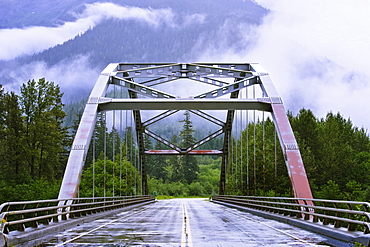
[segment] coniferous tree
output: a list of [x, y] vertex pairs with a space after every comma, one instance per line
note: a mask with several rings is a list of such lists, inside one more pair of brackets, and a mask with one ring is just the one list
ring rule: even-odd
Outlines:
[[[185, 156], [181, 156], [180, 162], [181, 164], [182, 172], [186, 181], [186, 182], [190, 184], [192, 182], [197, 178], [199, 171], [199, 167], [197, 163], [197, 161], [195, 157], [190, 155], [183, 155]], [[180, 133], [181, 143], [181, 147], [183, 148], [187, 148], [194, 144], [196, 140], [193, 136], [194, 131], [192, 123], [190, 119], [190, 115], [189, 111], [184, 112], [185, 119], [181, 121], [179, 121], [183, 123], [183, 128], [181, 132]]]
[[[4, 98], [5, 97], [4, 88], [3, 90], [1, 83], [0, 86], [0, 146], [2, 147], [6, 147], [5, 135], [6, 127], [5, 120], [6, 120], [5, 116], [6, 112]], [[6, 150], [6, 148], [0, 148], [0, 158], [3, 160], [5, 160]], [[0, 171], [2, 174], [6, 174], [6, 164], [4, 163], [0, 163]]]
[[124, 132], [123, 144], [124, 142], [123, 146], [125, 147], [124, 154], [126, 155], [128, 162], [129, 160], [132, 164], [133, 163], [136, 161], [137, 156], [136, 154], [135, 139], [132, 127], [127, 127], [125, 133]]
[[61, 169], [61, 164], [59, 164], [59, 159], [58, 154], [64, 152], [63, 147], [63, 140], [67, 139], [67, 129], [62, 125], [65, 114], [63, 110], [62, 98], [62, 94], [59, 86], [42, 78], [39, 81], [31, 80], [21, 86], [21, 90], [20, 102], [21, 110], [24, 120], [24, 139], [25, 147], [24, 158], [28, 165], [31, 177], [36, 178], [52, 179], [54, 175], [54, 170]]
[[5, 123], [6, 127], [4, 139], [5, 143], [4, 147], [5, 153], [5, 163], [8, 168], [8, 174], [17, 179], [18, 182], [25, 182], [25, 179], [29, 179], [27, 171], [24, 166], [25, 164], [23, 156], [24, 151], [23, 138], [23, 127], [22, 122], [21, 111], [19, 107], [18, 96], [13, 92], [11, 92], [6, 94], [4, 98], [5, 108]]
[[114, 161], [117, 154], [119, 154], [120, 150], [120, 144], [121, 140], [118, 132], [117, 129], [113, 128], [112, 128], [111, 132], [107, 133], [107, 154], [108, 158]]
[[[149, 156], [148, 162], [147, 163], [148, 175], [156, 179], [164, 181], [167, 179], [167, 173], [165, 169], [166, 165], [166, 156], [164, 155], [152, 155], [154, 156]], [[154, 148], [156, 150], [161, 150], [165, 148], [163, 144], [161, 142], [157, 141], [156, 142]]]
[[[184, 176], [184, 172], [182, 166], [181, 160], [181, 156], [175, 155], [171, 155], [166, 157], [166, 164], [167, 162], [166, 168], [167, 176], [170, 182], [182, 182], [185, 180]], [[173, 135], [170, 142], [176, 145], [179, 145], [179, 138], [177, 135]]]

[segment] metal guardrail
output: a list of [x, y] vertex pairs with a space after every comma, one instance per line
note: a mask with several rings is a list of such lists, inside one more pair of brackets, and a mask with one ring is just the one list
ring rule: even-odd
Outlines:
[[349, 231], [361, 231], [365, 234], [370, 234], [370, 203], [364, 202], [316, 199], [294, 198], [270, 197], [237, 196], [221, 196], [213, 195], [212, 200], [236, 205], [269, 212], [277, 214], [299, 218], [312, 223], [322, 222], [323, 225], [332, 225], [336, 228], [346, 227]]
[[83, 198], [63, 199], [47, 200], [3, 203], [0, 207], [0, 234], [8, 234], [13, 231], [17, 231], [24, 232], [28, 227], [37, 228], [41, 225], [47, 226], [49, 224], [76, 218], [101, 212], [120, 208], [136, 204], [153, 201], [155, 200], [154, 196], [147, 195], [149, 196], [136, 196], [114, 197]]

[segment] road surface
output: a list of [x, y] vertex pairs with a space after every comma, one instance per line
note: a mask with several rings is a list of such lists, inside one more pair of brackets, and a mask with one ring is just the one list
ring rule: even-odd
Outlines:
[[322, 245], [326, 241], [324, 237], [286, 224], [262, 218], [251, 214], [210, 202], [205, 199], [173, 199], [169, 200], [159, 200], [158, 202], [123, 212], [109, 218], [101, 219], [95, 221], [64, 232], [57, 235], [40, 246], [168, 246], [284, 246], [305, 246]]

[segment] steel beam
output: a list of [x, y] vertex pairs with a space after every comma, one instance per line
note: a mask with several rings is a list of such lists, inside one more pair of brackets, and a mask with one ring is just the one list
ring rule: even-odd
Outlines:
[[220, 126], [223, 127], [225, 126], [225, 123], [219, 119], [209, 114], [199, 110], [189, 110], [190, 112], [203, 118], [209, 121], [210, 122], [211, 122]]
[[181, 148], [170, 142], [156, 134], [152, 132], [147, 129], [145, 129], [145, 134], [146, 134], [156, 140], [172, 149], [179, 153], [181, 153]]
[[99, 104], [99, 111], [116, 110], [257, 110], [271, 112], [271, 103], [270, 99], [266, 99], [262, 98], [258, 99], [190, 99], [186, 98], [176, 99], [118, 99], [104, 98], [104, 100], [101, 100]]
[[257, 78], [254, 76], [250, 76], [252, 77], [247, 78], [237, 81], [232, 84], [225, 86], [221, 88], [215, 89], [208, 92], [203, 93], [193, 97], [196, 98], [216, 98], [235, 92], [252, 85], [257, 84]]
[[293, 191], [296, 198], [313, 198], [301, 155], [292, 129], [286, 114], [284, 106], [267, 72], [262, 69], [260, 65], [254, 64], [251, 68], [255, 71], [255, 75], [259, 75], [261, 82], [261, 87], [264, 92], [264, 94], [270, 97], [272, 110], [271, 114], [277, 131], [281, 147], [283, 151], [289, 176], [291, 181]]
[[152, 98], [176, 98], [175, 96], [158, 90], [136, 83], [127, 79], [120, 78], [114, 75], [111, 79], [113, 84], [121, 86], [127, 88], [129, 91], [134, 92], [138, 94]]
[[146, 127], [157, 122], [178, 112], [177, 110], [169, 110], [167, 111], [162, 113], [155, 116], [148, 120], [143, 123], [143, 127]]
[[[144, 135], [143, 137], [144, 130], [141, 119], [141, 114], [139, 110], [133, 110], [133, 115], [135, 123], [135, 127], [137, 139], [138, 148], [139, 152], [138, 156], [139, 162], [138, 166], [141, 168], [141, 173], [142, 193], [143, 195], [147, 195], [148, 193], [147, 175], [146, 168], [144, 153], [145, 153], [144, 140]], [[137, 98], [137, 93], [134, 91], [129, 90], [129, 97], [132, 99]]]
[[[220, 180], [219, 195], [224, 195], [226, 191], [226, 170], [228, 163], [230, 140], [231, 136], [232, 126], [233, 123], [235, 110], [228, 110], [226, 119], [226, 123], [224, 129], [224, 136], [222, 161], [221, 165]], [[231, 93], [230, 98], [238, 98], [239, 94], [239, 90]]]
[[76, 197], [84, 164], [94, 130], [98, 112], [99, 99], [105, 95], [107, 89], [110, 76], [115, 74], [118, 64], [109, 64], [103, 71], [99, 77], [91, 93], [80, 121], [72, 146], [65, 171], [60, 190], [58, 198], [61, 199], [72, 198]]
[[[174, 150], [147, 150], [146, 149], [145, 154], [150, 155], [181, 155], [185, 154], [185, 153], [181, 152]], [[222, 155], [223, 153], [222, 151], [218, 150], [193, 150], [186, 153], [186, 155]]]

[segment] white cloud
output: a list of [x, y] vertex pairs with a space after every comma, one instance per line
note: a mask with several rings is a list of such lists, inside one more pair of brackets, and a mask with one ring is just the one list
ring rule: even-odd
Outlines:
[[60, 26], [56, 27], [43, 27], [39, 26], [20, 29], [0, 29], [0, 60], [8, 60], [27, 54], [33, 54], [62, 43], [70, 39], [96, 25], [103, 20], [109, 18], [137, 20], [145, 22], [157, 28], [160, 24], [165, 23], [170, 26], [174, 26], [173, 18], [174, 16], [171, 9], [157, 9], [121, 6], [110, 3], [95, 3], [93, 4], [87, 4], [85, 10], [80, 14], [75, 14], [77, 19], [73, 22], [67, 22]]
[[[57, 64], [50, 67], [44, 62], [37, 61], [20, 67], [16, 70], [11, 71], [8, 75], [12, 78], [13, 84], [6, 84], [6, 90], [9, 91], [19, 92], [19, 86], [31, 79], [37, 80], [44, 77], [48, 81], [52, 81], [59, 85], [64, 95], [63, 101], [67, 103], [71, 101], [76, 102], [81, 100], [81, 95], [88, 95], [91, 91], [100, 73], [99, 69], [92, 68], [88, 60], [88, 56], [78, 56], [78, 57], [65, 61], [61, 61]], [[0, 74], [2, 77], [1, 73], [6, 73], [6, 71], [1, 71]]]
[[304, 1], [284, 0], [258, 0], [257, 2], [272, 11], [265, 18], [262, 26], [256, 26], [255, 30], [245, 29], [239, 29], [236, 33], [244, 33], [245, 40], [250, 40], [254, 44], [241, 51], [237, 51], [224, 47], [214, 51], [210, 48], [199, 61], [216, 61], [259, 62], [269, 73], [277, 89], [285, 102], [286, 108], [295, 112], [303, 107], [312, 109], [317, 116], [324, 117], [329, 110], [335, 113], [339, 111], [345, 118], [350, 118], [356, 126], [363, 127], [370, 129], [369, 107], [370, 83], [370, 72], [367, 67], [370, 62], [370, 25], [368, 16], [370, 16], [370, 2], [366, 0], [351, 1], [343, 0], [308, 0]]
[[146, 22], [155, 26], [157, 26], [162, 23], [173, 25], [173, 19], [174, 15], [171, 9], [156, 9], [148, 8], [130, 7], [122, 6], [111, 3], [96, 3], [87, 5], [86, 10], [81, 14], [75, 16], [85, 19], [86, 18], [92, 18], [98, 21], [102, 19], [114, 18], [117, 19], [130, 19], [142, 21]]
[[194, 14], [187, 15], [184, 17], [183, 26], [194, 25], [192, 24], [198, 23], [202, 24], [204, 23], [206, 19], [206, 15], [205, 14], [201, 14], [198, 13]]

